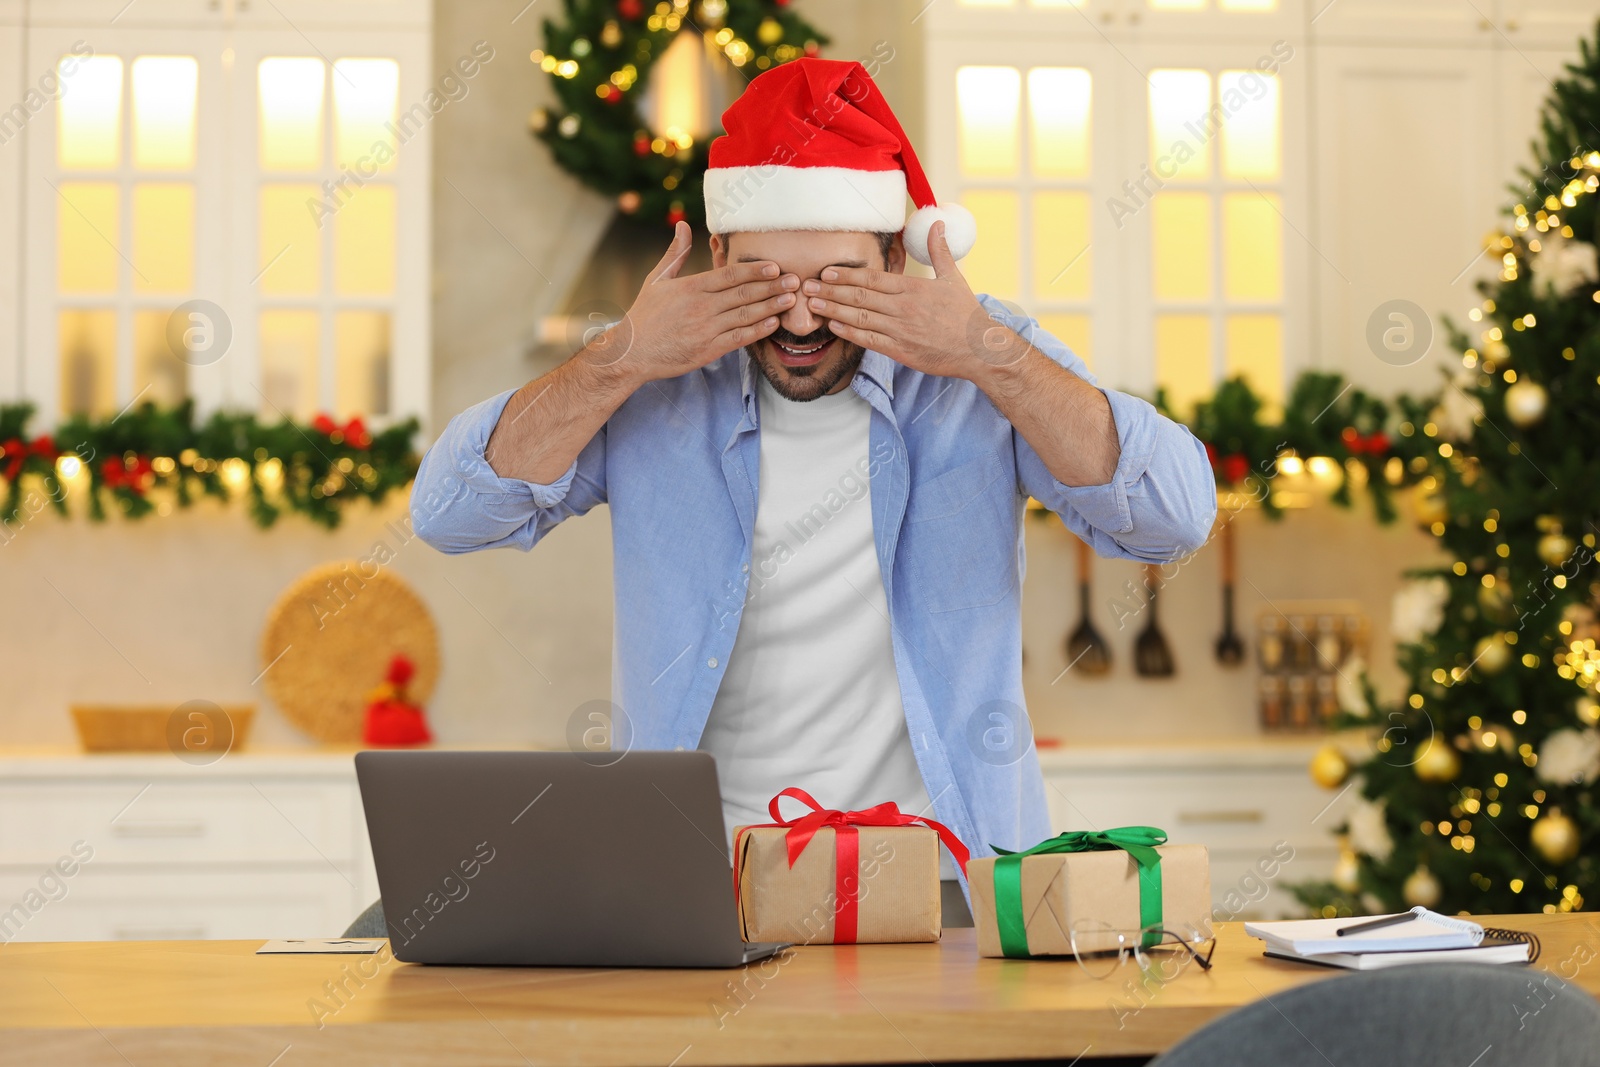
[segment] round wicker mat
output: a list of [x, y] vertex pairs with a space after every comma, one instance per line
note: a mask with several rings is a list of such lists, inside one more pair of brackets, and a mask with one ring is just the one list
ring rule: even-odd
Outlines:
[[393, 655], [403, 652], [417, 668], [407, 690], [411, 701], [423, 705], [434, 690], [440, 668], [437, 631], [426, 606], [408, 584], [384, 568], [367, 577], [374, 565], [351, 560], [329, 563], [313, 569], [292, 583], [268, 613], [261, 641], [264, 691], [292, 722], [320, 741], [359, 743], [370, 691], [383, 683]]

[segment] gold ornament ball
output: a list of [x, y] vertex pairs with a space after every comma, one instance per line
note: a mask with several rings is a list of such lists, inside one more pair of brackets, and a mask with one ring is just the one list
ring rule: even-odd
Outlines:
[[1318, 749], [1311, 760], [1308, 768], [1310, 776], [1315, 783], [1326, 789], [1333, 789], [1343, 784], [1349, 775], [1350, 767], [1348, 761], [1338, 747], [1329, 743]]
[[1564, 864], [1577, 857], [1580, 849], [1580, 835], [1577, 825], [1568, 817], [1556, 809], [1552, 809], [1536, 820], [1531, 830], [1530, 839], [1535, 848], [1545, 859], [1554, 864]]
[[1512, 654], [1503, 634], [1495, 634], [1479, 639], [1474, 650], [1474, 669], [1490, 675], [1495, 674], [1505, 669], [1510, 663]]
[[1600, 725], [1600, 704], [1588, 696], [1577, 700], [1575, 707], [1575, 712], [1578, 718], [1584, 725], [1591, 726]]
[[1438, 880], [1426, 866], [1419, 866], [1407, 878], [1402, 886], [1402, 896], [1406, 903], [1413, 906], [1432, 907], [1438, 903], [1442, 896], [1442, 888]]
[[614, 49], [622, 42], [622, 34], [618, 23], [614, 20], [609, 20], [604, 25], [599, 35], [599, 40], [604, 47]]
[[1441, 735], [1436, 735], [1426, 742], [1427, 746], [1414, 764], [1413, 769], [1420, 780], [1432, 783], [1447, 783], [1453, 781], [1460, 772], [1460, 760], [1454, 749], [1447, 743]]
[[1537, 544], [1537, 552], [1541, 559], [1551, 567], [1561, 567], [1572, 555], [1575, 550], [1575, 545], [1572, 539], [1558, 531], [1552, 531], [1541, 536]]
[[1428, 527], [1437, 522], [1446, 522], [1449, 516], [1443, 495], [1435, 488], [1428, 488], [1423, 484], [1419, 484], [1411, 493], [1411, 505], [1415, 522], [1424, 527]]
[[1348, 893], [1354, 893], [1360, 890], [1360, 870], [1358, 856], [1352, 851], [1346, 848], [1341, 853], [1332, 871], [1331, 880], [1337, 888]]
[[1511, 363], [1511, 354], [1509, 348], [1503, 340], [1490, 340], [1484, 347], [1484, 357], [1501, 367]]
[[632, 214], [638, 210], [641, 204], [641, 198], [638, 192], [629, 190], [619, 195], [617, 199], [617, 205], [620, 211], [626, 214]]
[[1508, 417], [1517, 427], [1526, 428], [1538, 423], [1543, 417], [1548, 407], [1548, 394], [1542, 385], [1527, 379], [1521, 379], [1510, 386], [1505, 393], [1505, 403]]
[[774, 45], [783, 39], [783, 30], [781, 24], [775, 19], [768, 17], [759, 24], [757, 32], [758, 41], [766, 45]]
[[530, 130], [535, 133], [542, 133], [549, 125], [549, 115], [547, 110], [542, 107], [531, 112], [528, 121]]

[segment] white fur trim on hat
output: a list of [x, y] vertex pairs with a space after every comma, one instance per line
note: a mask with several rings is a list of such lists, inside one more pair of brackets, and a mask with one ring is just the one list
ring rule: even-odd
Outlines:
[[971, 212], [962, 205], [954, 203], [916, 209], [904, 225], [903, 241], [908, 254], [920, 263], [930, 266], [932, 262], [928, 247], [929, 234], [934, 221], [945, 222], [945, 238], [953, 258], [959, 260], [970, 252], [976, 241], [976, 221]]
[[905, 223], [906, 181], [902, 170], [869, 171], [834, 167], [792, 167], [769, 165], [710, 169], [705, 173], [704, 186], [708, 227], [713, 234], [791, 230], [898, 232]]

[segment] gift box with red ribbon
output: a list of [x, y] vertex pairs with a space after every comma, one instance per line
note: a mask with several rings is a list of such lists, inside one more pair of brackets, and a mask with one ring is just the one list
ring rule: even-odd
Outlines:
[[[768, 804], [773, 823], [737, 827], [734, 845], [734, 877], [742, 934], [746, 941], [785, 941], [803, 944], [916, 942], [937, 941], [941, 932], [940, 845], [945, 845], [965, 872], [968, 850], [951, 830], [936, 821], [900, 811], [892, 801], [860, 811], [826, 810], [804, 790], [788, 787]], [[794, 819], [783, 819], [779, 805], [783, 796], [797, 800], [811, 809]]]

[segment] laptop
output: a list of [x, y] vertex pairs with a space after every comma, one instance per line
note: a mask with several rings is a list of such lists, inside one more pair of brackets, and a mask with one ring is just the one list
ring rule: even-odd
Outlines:
[[741, 941], [714, 759], [704, 752], [636, 752], [618, 753], [363, 751], [354, 757], [392, 953], [403, 962], [469, 965], [536, 965], [602, 967], [734, 967], [776, 954], [790, 945]]

